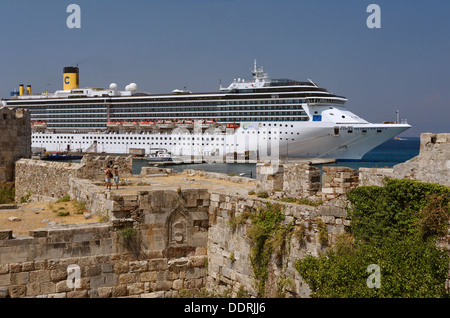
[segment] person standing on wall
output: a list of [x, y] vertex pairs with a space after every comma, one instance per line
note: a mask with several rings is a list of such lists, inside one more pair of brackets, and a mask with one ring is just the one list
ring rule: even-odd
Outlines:
[[114, 175], [114, 180], [116, 187], [116, 189], [118, 189], [119, 183], [119, 175], [118, 166], [116, 165], [115, 164], [113, 173]]
[[108, 165], [106, 169], [105, 170], [105, 175], [106, 189], [112, 190], [111, 189], [111, 180], [113, 176], [110, 166]]

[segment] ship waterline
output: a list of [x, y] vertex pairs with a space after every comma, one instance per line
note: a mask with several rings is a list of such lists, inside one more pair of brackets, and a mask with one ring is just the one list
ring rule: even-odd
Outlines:
[[406, 123], [393, 122], [376, 124], [370, 123], [351, 112], [345, 106], [346, 98], [330, 93], [310, 80], [303, 82], [288, 79], [272, 80], [255, 64], [253, 72], [253, 81], [235, 80], [232, 84], [216, 93], [192, 93], [186, 90], [176, 90], [171, 94], [151, 94], [139, 93], [135, 83], [128, 85], [125, 91], [119, 91], [116, 84], [111, 84], [109, 90], [73, 88], [69, 90], [36, 95], [20, 93], [1, 103], [9, 107], [26, 108], [30, 110], [32, 123], [32, 147], [44, 148], [48, 151], [91, 151], [123, 154], [137, 148], [149, 154], [157, 150], [163, 150], [179, 157], [198, 156], [222, 158], [230, 154], [251, 154], [260, 159], [277, 159], [281, 156], [287, 157], [330, 158], [345, 160], [359, 160], [367, 152], [411, 127]]

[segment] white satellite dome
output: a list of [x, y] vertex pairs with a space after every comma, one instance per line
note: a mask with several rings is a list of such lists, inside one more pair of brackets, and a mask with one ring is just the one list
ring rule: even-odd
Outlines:
[[111, 90], [117, 90], [118, 89], [118, 85], [115, 83], [111, 83], [109, 87]]
[[136, 91], [137, 89], [137, 84], [135, 83], [131, 83], [128, 85], [129, 89], [127, 90], [132, 91]]

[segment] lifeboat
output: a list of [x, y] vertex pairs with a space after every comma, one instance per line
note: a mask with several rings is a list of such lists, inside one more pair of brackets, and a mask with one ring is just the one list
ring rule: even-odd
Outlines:
[[215, 126], [215, 122], [211, 120], [198, 120], [197, 122], [196, 120], [196, 125], [201, 128], [207, 128]]
[[225, 127], [230, 128], [236, 129], [239, 128], [239, 124], [238, 124], [232, 123], [234, 124], [226, 124], [228, 125]]
[[156, 125], [154, 124], [156, 123], [152, 122], [141, 121], [140, 123], [139, 121], [139, 126], [142, 127], [146, 128], [153, 127]]
[[190, 120], [186, 120], [184, 121], [179, 121], [175, 124], [179, 127], [182, 128], [193, 128], [194, 126], [194, 122]]
[[34, 122], [36, 123], [32, 123], [32, 126], [36, 128], [46, 128], [47, 126], [48, 125], [44, 122]]
[[160, 128], [173, 128], [175, 124], [171, 121], [170, 120], [167, 120], [163, 121], [158, 121], [157, 124]]
[[125, 127], [133, 127], [137, 126], [137, 122], [122, 122], [122, 126]]
[[121, 126], [121, 122], [107, 122], [107, 127], [117, 127]]
[[207, 128], [215, 126], [215, 122], [211, 120], [206, 120], [203, 125], [205, 126], [203, 127], [207, 127]]

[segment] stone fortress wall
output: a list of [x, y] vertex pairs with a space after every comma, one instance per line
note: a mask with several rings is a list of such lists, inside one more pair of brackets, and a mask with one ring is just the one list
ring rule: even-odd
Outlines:
[[16, 109], [5, 107], [0, 107], [0, 187], [4, 185], [10, 185], [14, 182], [15, 170], [15, 162], [20, 158], [31, 158], [31, 139], [30, 114], [28, 110], [20, 109]]
[[422, 133], [420, 139], [420, 151], [419, 155], [405, 162], [390, 168], [379, 169], [375, 168], [359, 168], [359, 185], [363, 186], [376, 185], [380, 185], [384, 177], [388, 177], [398, 179], [408, 179], [417, 180], [450, 186], [450, 133], [442, 133], [438, 134], [428, 133]]
[[[235, 298], [243, 288], [251, 296], [257, 295], [250, 257], [252, 247], [246, 231], [251, 224], [248, 220], [234, 228], [229, 225], [232, 220], [255, 208], [262, 207], [269, 202], [285, 206], [284, 224], [304, 229], [305, 240], [291, 239], [289, 253], [270, 261], [270, 273], [266, 287], [266, 297], [276, 297], [282, 280], [290, 283], [284, 285], [286, 297], [309, 297], [310, 291], [294, 267], [295, 261], [308, 254], [319, 255], [351, 224], [347, 217], [345, 193], [356, 186], [380, 183], [390, 169], [363, 169], [359, 171], [340, 167], [326, 167], [321, 177], [316, 168], [297, 164], [289, 164], [274, 168], [263, 164], [258, 166], [258, 180], [254, 180], [255, 191], [266, 191], [275, 198], [306, 198], [321, 205], [308, 205], [284, 202], [255, 196], [220, 192], [210, 189], [173, 189], [157, 190], [150, 188], [130, 194], [122, 194], [106, 191], [90, 179], [105, 161], [93, 166], [44, 162], [22, 159], [16, 163], [16, 184], [19, 195], [35, 190], [34, 196], [41, 200], [51, 200], [67, 193], [74, 199], [85, 202], [89, 212], [107, 217], [108, 222], [72, 225], [57, 225], [31, 231], [27, 237], [16, 237], [12, 231], [0, 231], [0, 297], [179, 297], [203, 287], [217, 294], [227, 294]], [[402, 177], [445, 184], [450, 168], [448, 164], [450, 139], [447, 134], [422, 134], [421, 154], [391, 171], [403, 171]], [[80, 286], [70, 288], [67, 280], [70, 276], [69, 265], [77, 265], [80, 269]], [[247, 178], [192, 172], [204, 177], [223, 178], [236, 183], [236, 187]], [[170, 169], [155, 168], [143, 170], [143, 175], [170, 174]], [[328, 242], [322, 241], [319, 234], [324, 223]], [[439, 161], [438, 167], [425, 166], [427, 160]], [[424, 172], [416, 171], [424, 164]], [[39, 184], [32, 180], [41, 178]]]

